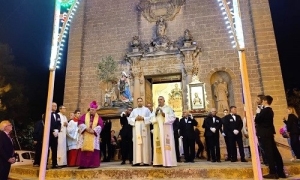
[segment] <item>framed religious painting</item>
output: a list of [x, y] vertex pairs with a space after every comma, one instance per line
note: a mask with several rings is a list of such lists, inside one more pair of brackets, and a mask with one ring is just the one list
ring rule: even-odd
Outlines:
[[204, 88], [204, 84], [202, 83], [197, 83], [195, 84], [189, 84], [189, 98], [190, 106], [191, 110], [200, 109], [205, 109], [205, 99]]

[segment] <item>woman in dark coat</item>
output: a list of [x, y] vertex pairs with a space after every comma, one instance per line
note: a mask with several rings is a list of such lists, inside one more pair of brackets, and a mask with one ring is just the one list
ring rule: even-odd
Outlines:
[[299, 121], [298, 115], [296, 112], [294, 107], [290, 106], [287, 109], [288, 114], [288, 118], [286, 122], [287, 128], [287, 132], [289, 133], [291, 144], [292, 150], [294, 151], [296, 158], [300, 160], [300, 147], [299, 134], [300, 136]]

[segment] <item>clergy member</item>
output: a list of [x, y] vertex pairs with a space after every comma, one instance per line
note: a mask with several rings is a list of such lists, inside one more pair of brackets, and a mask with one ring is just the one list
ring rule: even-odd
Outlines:
[[174, 122], [176, 118], [173, 109], [165, 104], [165, 100], [163, 96], [159, 96], [158, 101], [159, 106], [156, 109], [154, 113], [155, 113], [151, 121], [153, 124], [153, 141], [154, 139], [153, 146], [154, 150], [153, 159], [153, 166], [159, 166], [163, 165], [164, 167], [168, 167], [177, 166], [177, 162], [175, 149], [175, 145], [173, 133], [173, 122]]
[[68, 154], [67, 161], [68, 161], [67, 163], [69, 167], [77, 166], [78, 147], [78, 136], [79, 138], [78, 129], [78, 122], [81, 114], [80, 110], [75, 110], [74, 115], [74, 117], [69, 121], [67, 129], [67, 149], [68, 147], [67, 156]]
[[128, 118], [128, 123], [132, 126], [133, 126], [132, 130], [133, 136], [133, 166], [146, 165], [144, 166], [150, 165], [151, 161], [151, 154], [150, 133], [150, 119], [151, 113], [149, 109], [143, 106], [143, 99], [141, 98], [137, 98], [138, 107], [133, 110]]
[[58, 113], [61, 119], [60, 124], [61, 122], [61, 128], [58, 134], [58, 140], [57, 157], [57, 162], [58, 166], [62, 167], [66, 167], [67, 165], [67, 144], [66, 140], [67, 132], [68, 120], [66, 116], [65, 115], [66, 111], [66, 107], [62, 105], [60, 106], [59, 107], [59, 113]]
[[96, 102], [97, 101], [94, 101], [90, 103], [90, 111], [83, 115], [81, 117], [78, 123], [79, 133], [80, 133], [79, 144], [80, 149], [79, 150], [79, 169], [91, 168], [95, 168], [100, 166], [100, 146], [99, 139], [100, 133], [103, 127], [103, 122], [100, 116], [96, 113], [98, 106]]

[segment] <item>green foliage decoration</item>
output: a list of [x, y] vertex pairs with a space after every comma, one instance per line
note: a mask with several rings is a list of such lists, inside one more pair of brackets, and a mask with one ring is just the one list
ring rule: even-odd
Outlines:
[[98, 65], [98, 71], [99, 79], [104, 82], [109, 83], [109, 82], [113, 82], [117, 81], [117, 77], [115, 72], [116, 72], [118, 66], [116, 61], [114, 60], [112, 56], [107, 56], [106, 58], [102, 58]]

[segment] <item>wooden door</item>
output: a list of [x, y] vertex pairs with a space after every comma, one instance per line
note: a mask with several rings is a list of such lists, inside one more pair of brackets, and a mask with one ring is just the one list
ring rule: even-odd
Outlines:
[[153, 104], [153, 99], [152, 88], [152, 84], [149, 80], [145, 79], [145, 98], [144, 103], [145, 101], [145, 107], [148, 103]]

